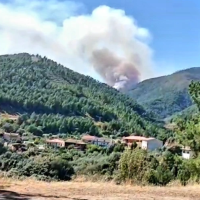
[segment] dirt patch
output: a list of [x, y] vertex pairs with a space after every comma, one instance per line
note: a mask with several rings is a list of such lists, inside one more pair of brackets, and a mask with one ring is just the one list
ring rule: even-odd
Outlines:
[[17, 115], [13, 115], [6, 113], [1, 113], [0, 116], [1, 117], [5, 119], [7, 119], [14, 120], [14, 121], [18, 119], [20, 117]]
[[[99, 183], [85, 182], [76, 181], [70, 182], [55, 182], [51, 183], [41, 182], [33, 180], [28, 180], [24, 181], [10, 181], [8, 185], [3, 189], [9, 191], [10, 191], [14, 194], [18, 195], [19, 199], [26, 200], [89, 200], [200, 200], [200, 185], [183, 187], [179, 186], [161, 187], [144, 187], [125, 185], [121, 186], [110, 183], [105, 183], [97, 182]], [[0, 195], [0, 200], [2, 199]]]

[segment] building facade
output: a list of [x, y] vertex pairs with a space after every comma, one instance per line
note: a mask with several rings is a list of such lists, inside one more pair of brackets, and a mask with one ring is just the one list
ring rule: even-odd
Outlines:
[[123, 138], [123, 142], [127, 144], [128, 147], [131, 147], [133, 143], [136, 143], [138, 147], [141, 147], [139, 148], [144, 149], [149, 151], [153, 151], [155, 150], [163, 147], [163, 142], [155, 138], [150, 138], [139, 136], [128, 136]]
[[182, 157], [185, 159], [190, 159], [194, 156], [194, 152], [192, 151], [190, 147], [186, 146], [187, 147], [183, 147], [182, 150]]
[[3, 139], [7, 142], [12, 142], [13, 143], [21, 140], [21, 138], [19, 134], [17, 133], [4, 133], [3, 135]]
[[85, 150], [86, 146], [86, 143], [82, 142], [84, 141], [78, 140], [77, 140], [69, 138], [70, 139], [65, 140], [61, 139], [54, 139], [46, 140], [46, 144], [49, 146], [53, 147], [54, 148], [68, 148], [69, 146], [73, 146], [73, 148], [83, 150]]
[[49, 139], [51, 140], [46, 140], [46, 144], [49, 146], [56, 148], [57, 147], [65, 147], [65, 141], [61, 139]]
[[82, 137], [82, 141], [83, 141], [88, 144], [92, 144], [97, 145], [103, 147], [108, 147], [113, 144], [112, 140], [110, 139], [105, 138], [101, 138], [94, 136], [89, 135], [85, 135]]

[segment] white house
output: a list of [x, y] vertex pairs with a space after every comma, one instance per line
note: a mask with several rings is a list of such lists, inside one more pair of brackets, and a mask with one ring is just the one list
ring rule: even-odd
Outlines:
[[139, 136], [127, 136], [129, 137], [124, 137], [123, 139], [128, 146], [131, 146], [134, 142], [138, 143], [136, 144], [143, 149], [145, 149], [151, 151], [158, 149], [162, 147], [163, 147], [163, 143], [162, 141], [155, 138], [150, 138]]
[[185, 159], [189, 159], [193, 157], [194, 153], [191, 149], [190, 147], [186, 146], [187, 147], [183, 147], [182, 150], [182, 157]]

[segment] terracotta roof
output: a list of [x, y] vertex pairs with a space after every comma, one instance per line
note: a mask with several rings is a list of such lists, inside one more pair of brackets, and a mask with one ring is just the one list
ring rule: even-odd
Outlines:
[[69, 138], [71, 139], [68, 139], [64, 142], [68, 143], [81, 144], [87, 144], [85, 143], [84, 142], [80, 140], [73, 139]]
[[82, 140], [97, 140], [98, 138], [99, 137], [88, 135], [84, 135], [82, 138]]
[[149, 138], [141, 136], [129, 136], [127, 137], [123, 137], [123, 139], [137, 140], [146, 141], [153, 140], [156, 138]]
[[191, 151], [191, 148], [188, 146], [184, 146], [186, 147], [182, 147], [182, 150]]
[[57, 143], [64, 142], [64, 140], [60, 139], [53, 139], [49, 140], [46, 140], [46, 142], [50, 142]]

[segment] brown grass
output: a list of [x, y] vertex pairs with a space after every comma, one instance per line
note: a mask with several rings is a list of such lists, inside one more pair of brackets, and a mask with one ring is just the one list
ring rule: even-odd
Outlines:
[[5, 187], [3, 189], [17, 193], [27, 197], [31, 200], [65, 200], [63, 199], [72, 200], [191, 200], [200, 200], [200, 186], [198, 185], [184, 187], [180, 186], [156, 187], [145, 187], [126, 185], [120, 186], [113, 183], [94, 182], [85, 182], [85, 180], [77, 180], [70, 182], [55, 182], [51, 183], [43, 182], [35, 181], [37, 180], [28, 179], [24, 181], [19, 181], [0, 178], [0, 185]]
[[19, 117], [18, 115], [11, 115], [7, 113], [0, 113], [0, 117], [1, 117], [5, 119], [17, 120]]

